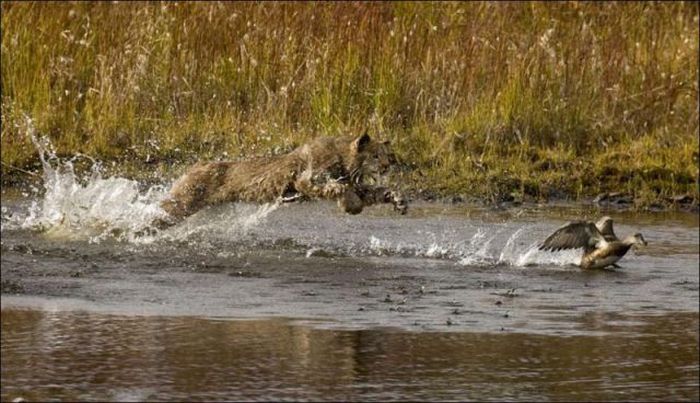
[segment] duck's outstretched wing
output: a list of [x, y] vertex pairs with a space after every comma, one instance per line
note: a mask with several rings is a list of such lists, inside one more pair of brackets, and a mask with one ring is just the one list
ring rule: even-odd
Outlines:
[[557, 251], [564, 249], [569, 249], [584, 248], [587, 250], [594, 248], [600, 241], [604, 241], [604, 237], [597, 228], [595, 224], [591, 222], [581, 221], [574, 221], [558, 229], [545, 240], [539, 247], [540, 250]]
[[597, 228], [604, 237], [607, 242], [619, 241], [619, 239], [614, 232], [613, 227], [613, 221], [610, 217], [606, 216], [600, 219], [596, 224]]

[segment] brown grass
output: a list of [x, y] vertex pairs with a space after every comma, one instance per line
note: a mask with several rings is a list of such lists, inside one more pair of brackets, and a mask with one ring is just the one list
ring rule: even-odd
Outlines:
[[184, 163], [201, 158], [226, 158], [284, 151], [317, 135], [360, 131], [363, 127], [394, 142], [403, 161], [411, 170], [402, 175], [403, 186], [446, 194], [458, 193], [496, 199], [510, 193], [541, 198], [561, 196], [578, 198], [613, 189], [631, 192], [646, 204], [680, 192], [698, 197], [698, 5], [680, 2], [656, 3], [473, 3], [264, 3], [14, 3], [2, 3], [2, 143], [3, 181], [17, 177], [7, 166], [30, 169], [38, 158], [22, 127], [24, 113], [32, 117], [40, 133], [48, 134], [61, 154], [81, 152], [139, 170], [152, 161]]

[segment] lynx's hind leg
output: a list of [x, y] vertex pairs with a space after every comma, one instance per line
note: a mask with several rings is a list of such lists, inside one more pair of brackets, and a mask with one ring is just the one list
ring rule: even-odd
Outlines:
[[161, 202], [161, 207], [174, 219], [179, 220], [196, 212], [207, 204], [207, 197], [215, 192], [220, 185], [229, 164], [218, 162], [200, 163], [195, 165], [176, 181], [166, 199]]
[[363, 209], [364, 205], [363, 201], [354, 190], [348, 188], [338, 200], [338, 205], [340, 209], [347, 213], [354, 215], [361, 213]]

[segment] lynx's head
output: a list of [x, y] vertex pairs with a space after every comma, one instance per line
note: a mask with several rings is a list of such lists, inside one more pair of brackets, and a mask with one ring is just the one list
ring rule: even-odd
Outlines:
[[366, 133], [351, 140], [348, 160], [346, 165], [350, 174], [351, 182], [356, 183], [368, 180], [376, 182], [380, 176], [386, 174], [391, 167], [396, 164], [396, 159], [388, 141], [377, 141], [373, 139]]

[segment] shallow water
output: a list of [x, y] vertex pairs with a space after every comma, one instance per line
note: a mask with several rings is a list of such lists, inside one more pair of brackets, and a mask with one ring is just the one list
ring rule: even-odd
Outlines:
[[[331, 202], [263, 206], [231, 204], [205, 210], [163, 232], [149, 230], [148, 222], [163, 213], [157, 207], [168, 186], [150, 187], [121, 178], [77, 177], [68, 163], [45, 158], [44, 188], [26, 192], [2, 189], [2, 398], [106, 400], [249, 399], [278, 400], [473, 400], [698, 400], [699, 234], [698, 214], [601, 211], [578, 205], [524, 206], [502, 210], [436, 203], [414, 203], [406, 216], [395, 215], [388, 206], [373, 206], [357, 216], [342, 215]], [[582, 252], [541, 253], [534, 246], [566, 221], [583, 218], [595, 219], [604, 214], [612, 216], [619, 236], [641, 231], [650, 246], [627, 254], [620, 262], [622, 269], [583, 271], [574, 266]]]
[[241, 321], [194, 317], [105, 315], [85, 312], [2, 309], [2, 400], [7, 400], [20, 396], [33, 400], [59, 399], [64, 400], [276, 400], [586, 400], [698, 400], [698, 365], [697, 334], [688, 330], [698, 327], [697, 314], [675, 313], [668, 315], [630, 318], [613, 314], [583, 314], [578, 320], [582, 327], [609, 334], [605, 337], [593, 336], [563, 337], [523, 333], [409, 332], [383, 328], [360, 330], [329, 330], [283, 320], [259, 320]]

